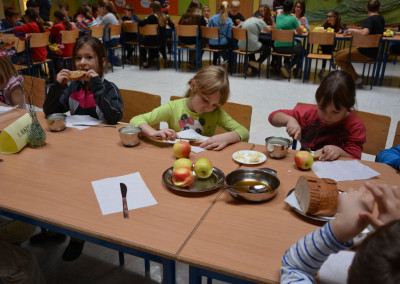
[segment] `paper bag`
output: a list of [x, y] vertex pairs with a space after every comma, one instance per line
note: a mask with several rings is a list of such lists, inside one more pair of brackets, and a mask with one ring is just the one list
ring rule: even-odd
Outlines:
[[27, 145], [27, 135], [29, 127], [32, 122], [32, 120], [28, 113], [21, 117], [13, 123], [4, 129], [0, 134], [0, 153], [6, 154], [15, 153], [19, 152], [21, 149]]

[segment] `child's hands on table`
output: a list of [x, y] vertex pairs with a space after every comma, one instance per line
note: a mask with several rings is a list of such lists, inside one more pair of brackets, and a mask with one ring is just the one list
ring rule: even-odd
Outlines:
[[152, 132], [150, 136], [154, 137], [158, 137], [162, 139], [160, 140], [170, 140], [172, 141], [178, 138], [180, 138], [179, 137], [175, 131], [176, 130], [170, 129], [165, 128], [157, 131]]
[[[321, 150], [321, 154], [319, 158], [319, 160], [324, 161], [332, 161], [338, 159], [343, 153], [344, 152], [340, 147], [332, 145], [325, 145]], [[320, 151], [319, 149], [318, 151]]]

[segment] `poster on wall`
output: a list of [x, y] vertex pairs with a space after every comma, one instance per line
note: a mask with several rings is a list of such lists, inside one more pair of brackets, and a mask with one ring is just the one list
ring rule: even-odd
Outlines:
[[[121, 14], [123, 13], [123, 10], [126, 5], [131, 5], [133, 8], [135, 14], [144, 14], [144, 15], [152, 13], [150, 8], [151, 0], [113, 0], [114, 3], [117, 9], [117, 12]], [[179, 1], [180, 0], [169, 0], [169, 3], [170, 7], [168, 11], [168, 14], [173, 15], [178, 15]], [[159, 0], [162, 6], [167, 0]]]

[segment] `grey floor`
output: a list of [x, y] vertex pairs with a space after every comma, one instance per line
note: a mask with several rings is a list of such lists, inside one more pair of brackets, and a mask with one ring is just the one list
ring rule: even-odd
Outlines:
[[[60, 244], [49, 243], [34, 246], [26, 242], [22, 245], [31, 250], [38, 260], [48, 283], [161, 283], [162, 266], [152, 262], [150, 274], [145, 275], [143, 260], [129, 255], [125, 255], [126, 261], [125, 266], [119, 266], [117, 251], [86, 243], [81, 257], [74, 262], [65, 262], [60, 258], [68, 242]], [[261, 78], [253, 77], [244, 78], [239, 75], [230, 76], [231, 96], [229, 101], [252, 105], [253, 109], [250, 137], [250, 142], [264, 144], [265, 137], [274, 136], [287, 136], [284, 128], [275, 128], [270, 125], [267, 120], [268, 115], [274, 110], [282, 108], [293, 108], [297, 102], [303, 102], [314, 103], [314, 97], [319, 81], [303, 83], [297, 79], [290, 81], [276, 76], [266, 79], [264, 70]], [[163, 104], [169, 101], [171, 95], [184, 95], [188, 80], [196, 73], [177, 71], [171, 68], [158, 71], [154, 69], [139, 70], [138, 65], [126, 65], [124, 69], [115, 66], [113, 74], [109, 71], [104, 77], [115, 83], [119, 88], [136, 90], [161, 95]], [[385, 82], [383, 87], [374, 86], [372, 90], [367, 87], [357, 91], [357, 109], [370, 112], [391, 116], [392, 122], [388, 139], [387, 148], [392, 144], [396, 125], [400, 118], [400, 87], [400, 63], [395, 65], [388, 63]], [[188, 283], [188, 266], [177, 262], [177, 283]], [[367, 155], [363, 155], [363, 159], [371, 160], [375, 157]], [[357, 69], [362, 68], [357, 65]]]

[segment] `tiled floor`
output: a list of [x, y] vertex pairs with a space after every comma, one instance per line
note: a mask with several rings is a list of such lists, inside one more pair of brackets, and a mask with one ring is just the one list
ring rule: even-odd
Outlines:
[[[150, 275], [145, 275], [143, 260], [132, 256], [126, 256], [126, 263], [123, 267], [119, 266], [118, 253], [112, 250], [86, 243], [81, 257], [73, 262], [65, 262], [60, 259], [67, 242], [60, 245], [48, 244], [33, 246], [25, 242], [23, 246], [28, 247], [37, 257], [48, 283], [161, 283], [161, 265], [152, 263]], [[264, 139], [269, 136], [287, 136], [284, 128], [275, 128], [270, 125], [267, 120], [268, 115], [274, 110], [282, 108], [292, 108], [298, 102], [314, 103], [314, 95], [318, 85], [312, 83], [303, 83], [299, 80], [288, 81], [279, 77], [265, 78], [265, 72], [261, 78], [251, 77], [245, 78], [235, 75], [230, 77], [231, 94], [230, 101], [240, 103], [252, 105], [253, 109], [250, 137], [250, 142], [264, 145]], [[193, 76], [195, 72], [177, 72], [173, 69], [157, 70], [151, 69], [139, 70], [138, 66], [129, 65], [123, 69], [119, 67], [114, 68], [114, 73], [109, 72], [105, 77], [116, 84], [120, 88], [138, 90], [160, 95], [163, 103], [167, 103], [171, 95], [184, 95], [188, 80]], [[387, 147], [391, 145], [393, 140], [395, 127], [400, 118], [400, 90], [399, 86], [400, 64], [388, 63], [384, 87], [375, 87], [371, 90], [366, 87], [357, 91], [357, 106], [359, 110], [392, 116], [392, 125], [390, 129]], [[188, 266], [177, 262], [177, 283], [188, 283]], [[367, 159], [374, 159], [369, 156], [363, 156]]]

